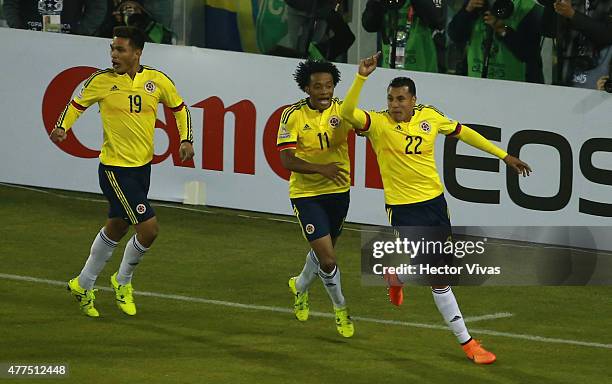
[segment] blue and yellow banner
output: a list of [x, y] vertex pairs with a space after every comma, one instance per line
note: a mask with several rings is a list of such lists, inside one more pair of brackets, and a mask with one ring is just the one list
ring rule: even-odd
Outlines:
[[286, 14], [286, 5], [284, 0], [206, 0], [205, 23], [206, 46], [210, 48], [257, 53], [266, 52], [277, 44], [287, 33]]

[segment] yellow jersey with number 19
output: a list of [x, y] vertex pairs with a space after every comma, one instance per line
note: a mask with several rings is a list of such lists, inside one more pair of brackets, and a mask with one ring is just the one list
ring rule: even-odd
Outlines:
[[181, 141], [193, 141], [190, 113], [176, 89], [174, 83], [163, 73], [148, 66], [142, 66], [133, 79], [127, 74], [119, 75], [112, 69], [99, 70], [86, 80], [78, 95], [68, 104], [58, 119], [56, 127], [69, 130], [81, 113], [94, 103], [98, 102], [102, 119], [104, 136], [100, 157], [101, 163], [109, 166], [138, 167], [151, 162], [154, 152], [154, 135], [158, 106], [160, 102], [172, 109], [178, 126]]

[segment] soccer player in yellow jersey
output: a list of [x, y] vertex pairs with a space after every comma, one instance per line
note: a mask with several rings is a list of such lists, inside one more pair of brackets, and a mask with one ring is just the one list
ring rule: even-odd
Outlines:
[[127, 243], [119, 270], [111, 276], [111, 284], [115, 290], [117, 306], [127, 315], [136, 315], [136, 308], [133, 298], [131, 281], [134, 270], [157, 236], [159, 228], [155, 214], [147, 199], [153, 153], [153, 142], [157, 109], [160, 102], [172, 109], [180, 132], [181, 142], [179, 152], [182, 162], [193, 158], [192, 132], [189, 112], [173, 83], [165, 74], [152, 68], [140, 65], [140, 59], [144, 46], [145, 36], [137, 27], [115, 27], [111, 48], [112, 69], [98, 70], [85, 82], [79, 94], [66, 106], [50, 136], [54, 142], [61, 142], [66, 138], [67, 132], [83, 111], [95, 103], [99, 104], [103, 126], [104, 138], [100, 156], [99, 175], [100, 186], [110, 206], [107, 222], [94, 239], [89, 256], [79, 276], [68, 281], [68, 289], [77, 300], [83, 313], [91, 317], [98, 317], [99, 313], [94, 306], [94, 283], [119, 242], [127, 233], [130, 225], [134, 226], [136, 233]]
[[[390, 222], [394, 228], [414, 226], [437, 227], [444, 233], [451, 234], [451, 226], [442, 187], [435, 164], [434, 153], [434, 142], [438, 133], [458, 138], [468, 144], [500, 158], [510, 167], [527, 177], [532, 170], [527, 164], [505, 152], [468, 127], [446, 117], [433, 107], [416, 103], [416, 86], [411, 79], [403, 77], [393, 79], [387, 89], [387, 100], [388, 110], [383, 112], [367, 112], [356, 108], [361, 89], [368, 76], [375, 70], [379, 53], [360, 62], [358, 73], [348, 93], [341, 109], [342, 118], [351, 122], [357, 131], [368, 138], [376, 154], [383, 183], [386, 207]], [[451, 287], [434, 285], [432, 289], [435, 304], [446, 322], [462, 345], [468, 358], [479, 364], [490, 364], [496, 360], [496, 356], [482, 347], [476, 340], [472, 339], [467, 329]], [[388, 294], [393, 304], [400, 305], [403, 299], [401, 276], [392, 276]]]
[[341, 119], [339, 110], [341, 102], [333, 96], [334, 88], [340, 80], [340, 73], [333, 63], [308, 60], [299, 64], [294, 76], [299, 88], [309, 96], [286, 108], [282, 114], [277, 139], [277, 144], [283, 166], [290, 171], [289, 195], [294, 212], [299, 221], [304, 236], [310, 244], [311, 248], [306, 257], [306, 262], [300, 275], [289, 279], [289, 287], [294, 296], [294, 312], [298, 321], [306, 321], [309, 313], [308, 289], [317, 275], [321, 278], [335, 310], [337, 331], [344, 337], [351, 337], [354, 332], [354, 326], [348, 312], [341, 288], [340, 270], [336, 262], [334, 246], [340, 234], [349, 207], [350, 171], [347, 138], [351, 125]]

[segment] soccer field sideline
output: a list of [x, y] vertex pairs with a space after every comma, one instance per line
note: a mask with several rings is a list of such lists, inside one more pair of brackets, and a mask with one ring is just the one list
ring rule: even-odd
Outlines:
[[[67, 195], [40, 188], [0, 182], [0, 186], [10, 188], [21, 189], [50, 195], [64, 199], [92, 202], [103, 204], [108, 204], [108, 200], [101, 198], [91, 198]], [[541, 244], [530, 242], [505, 242], [504, 239], [490, 239], [495, 240], [495, 244], [499, 246], [522, 248], [530, 248], [537, 247], [543, 249], [553, 249], [570, 250], [573, 252], [583, 252], [590, 253], [594, 250], [573, 247], [552, 245], [553, 244]], [[190, 212], [212, 214], [220, 214], [219, 212], [200, 208], [182, 207], [180, 202], [175, 202], [165, 203], [153, 200], [150, 204], [155, 207], [160, 207], [181, 210]], [[278, 222], [298, 224], [296, 219], [284, 219], [276, 217], [258, 216], [254, 214], [237, 213], [232, 216], [253, 220], [264, 220]], [[371, 230], [360, 228], [352, 228], [347, 226], [347, 224], [361, 225], [357, 223], [346, 223], [342, 230], [363, 233], [379, 233], [379, 230]], [[612, 251], [597, 250], [597, 253], [612, 255]], [[233, 211], [233, 208], [216, 207], [225, 210]], [[361, 224], [364, 226], [368, 226], [372, 227], [372, 225]], [[221, 214], [229, 215], [227, 212]]]
[[[293, 313], [293, 310], [286, 308], [239, 303], [210, 299], [170, 294], [142, 291], [137, 291], [137, 296], [142, 296], [173, 300], [216, 305], [236, 308], [283, 313]], [[595, 348], [612, 349], [612, 344], [606, 344], [576, 340], [544, 337], [535, 335], [519, 334], [483, 329], [474, 328], [469, 330], [472, 333], [526, 340], [545, 343], [556, 344], [564, 344]], [[442, 325], [388, 320], [357, 316], [353, 316], [354, 320], [365, 322], [388, 325], [394, 325], [408, 327], [448, 331], [447, 327]], [[0, 279], [15, 281], [21, 281], [58, 286], [65, 286], [66, 282], [35, 277], [6, 274], [0, 273]], [[513, 314], [503, 313], [488, 315], [471, 317], [471, 322], [512, 316]], [[311, 310], [310, 315], [316, 317], [333, 318], [334, 314], [312, 311]], [[96, 287], [98, 290], [112, 292], [113, 290], [108, 287]], [[470, 321], [469, 316], [466, 321]]]

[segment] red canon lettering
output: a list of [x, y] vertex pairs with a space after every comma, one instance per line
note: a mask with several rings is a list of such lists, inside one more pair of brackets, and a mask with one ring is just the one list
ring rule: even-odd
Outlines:
[[[70, 100], [74, 91], [79, 84], [99, 69], [92, 67], [81, 66], [67, 69], [60, 73], [51, 81], [46, 90], [43, 98], [42, 111], [43, 122], [48, 136], [54, 128], [58, 118]], [[89, 148], [85, 146], [79, 141], [71, 129], [68, 133], [67, 139], [60, 143], [54, 143], [63, 151], [74, 156], [82, 158], [97, 158], [100, 152]]]
[[204, 109], [203, 128], [203, 158], [202, 169], [223, 171], [224, 118], [227, 112], [233, 112], [235, 120], [234, 147], [234, 173], [255, 174], [255, 143], [256, 121], [256, 109], [252, 102], [244, 100], [225, 108], [222, 100], [218, 97], [213, 96], [193, 105], [193, 107]]

